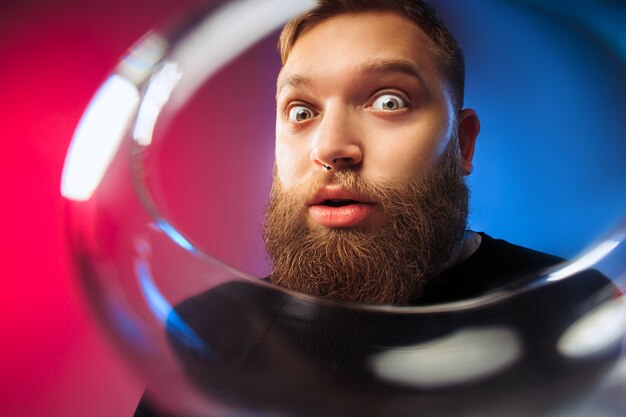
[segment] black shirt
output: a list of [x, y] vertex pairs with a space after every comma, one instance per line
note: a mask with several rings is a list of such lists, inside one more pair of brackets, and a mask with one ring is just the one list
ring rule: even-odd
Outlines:
[[467, 259], [440, 274], [425, 290], [416, 304], [430, 304], [461, 300], [474, 297], [526, 277], [537, 276], [540, 271], [564, 261], [561, 258], [512, 244], [503, 240], [495, 239], [484, 233], [480, 233], [481, 237], [481, 243], [478, 249]]

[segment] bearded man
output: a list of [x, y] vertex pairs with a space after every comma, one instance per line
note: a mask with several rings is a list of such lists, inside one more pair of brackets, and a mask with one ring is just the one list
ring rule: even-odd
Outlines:
[[[213, 401], [266, 415], [329, 416], [499, 415], [516, 416], [536, 415], [554, 399], [570, 398], [611, 361], [619, 347], [577, 362], [554, 350], [559, 338], [575, 319], [616, 294], [605, 278], [591, 272], [524, 294], [507, 303], [482, 303], [475, 299], [468, 311], [434, 304], [472, 299], [527, 274], [558, 263], [561, 259], [466, 230], [469, 195], [464, 178], [473, 171], [474, 144], [481, 128], [475, 111], [463, 107], [465, 69], [462, 53], [455, 39], [428, 5], [418, 0], [321, 0], [316, 8], [286, 25], [279, 44], [283, 65], [277, 83], [276, 154], [273, 185], [264, 228], [267, 251], [272, 262], [271, 286], [234, 280], [178, 304], [167, 331], [189, 381]], [[168, 416], [144, 397], [134, 416]], [[362, 305], [428, 306], [422, 309], [380, 308]], [[322, 302], [301, 293], [350, 303]]]
[[265, 227], [266, 248], [273, 263], [272, 283], [307, 294], [363, 303], [413, 305], [470, 298], [524, 274], [557, 263], [559, 259], [465, 230], [468, 216], [468, 192], [464, 177], [472, 172], [474, 146], [480, 127], [475, 111], [463, 108], [465, 68], [463, 54], [456, 40], [427, 4], [416, 1], [358, 0], [330, 1], [322, 1], [317, 8], [287, 24], [278, 43], [283, 65], [277, 85], [276, 160], [273, 186]]

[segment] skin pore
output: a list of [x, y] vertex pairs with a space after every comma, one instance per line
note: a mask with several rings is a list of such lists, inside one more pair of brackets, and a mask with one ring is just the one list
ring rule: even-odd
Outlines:
[[266, 245], [274, 266], [272, 282], [300, 291], [352, 301], [403, 304], [411, 302], [442, 265], [458, 262], [457, 255], [469, 256], [476, 241], [463, 239], [467, 217], [467, 189], [462, 177], [471, 173], [474, 142], [479, 129], [478, 119], [472, 110], [458, 111], [432, 42], [412, 21], [387, 11], [336, 15], [310, 28], [298, 38], [281, 72], [277, 84], [276, 157], [274, 182], [265, 231]]

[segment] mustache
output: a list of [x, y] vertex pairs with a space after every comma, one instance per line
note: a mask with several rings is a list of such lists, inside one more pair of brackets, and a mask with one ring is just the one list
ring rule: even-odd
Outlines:
[[[365, 178], [355, 170], [320, 170], [313, 175], [310, 179], [305, 182], [292, 187], [288, 191], [291, 200], [298, 203], [304, 204], [304, 202], [310, 200], [321, 189], [328, 186], [336, 186], [348, 192], [361, 195], [384, 206], [391, 196], [395, 191], [395, 187], [385, 183], [376, 183]], [[276, 181], [276, 170], [275, 173], [274, 187], [272, 189], [271, 194], [277, 195], [285, 192], [280, 181]]]

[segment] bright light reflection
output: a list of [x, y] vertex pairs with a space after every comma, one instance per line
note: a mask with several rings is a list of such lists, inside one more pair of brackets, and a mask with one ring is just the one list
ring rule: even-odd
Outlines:
[[140, 98], [136, 87], [125, 78], [115, 74], [104, 83], [95, 95], [76, 129], [65, 163], [62, 176], [61, 193], [65, 198], [76, 201], [85, 201], [89, 199], [99, 185], [105, 173], [120, 145], [127, 127], [134, 115]]
[[626, 308], [623, 298], [620, 298], [608, 301], [584, 316], [573, 324], [562, 336], [559, 340], [557, 346], [558, 350], [562, 355], [575, 358], [587, 356], [598, 353], [611, 346], [623, 338], [626, 332]]
[[175, 63], [166, 63], [153, 77], [150, 81], [143, 99], [140, 106], [133, 136], [137, 143], [144, 146], [148, 146], [152, 142], [153, 132], [159, 115], [163, 107], [167, 102], [174, 88], [181, 78], [182, 74]]
[[195, 247], [183, 236], [170, 224], [166, 220], [162, 219], [156, 219], [155, 226], [160, 230], [174, 242], [179, 246], [188, 251], [192, 253], [197, 254]]
[[608, 240], [603, 242], [590, 251], [586, 253], [579, 258], [568, 265], [553, 272], [548, 275], [547, 281], [557, 281], [573, 275], [591, 267], [601, 260], [614, 250], [621, 242], [620, 240]]
[[374, 356], [371, 360], [373, 370], [380, 378], [396, 383], [423, 388], [435, 388], [479, 380], [493, 375], [507, 368], [521, 357], [522, 347], [516, 333], [511, 329], [503, 327], [466, 329], [430, 342], [388, 350]]
[[132, 49], [119, 65], [116, 72], [122, 75], [137, 85], [142, 84], [151, 73], [155, 64], [164, 56], [168, 46], [168, 41], [158, 34], [154, 33], [148, 36]]

